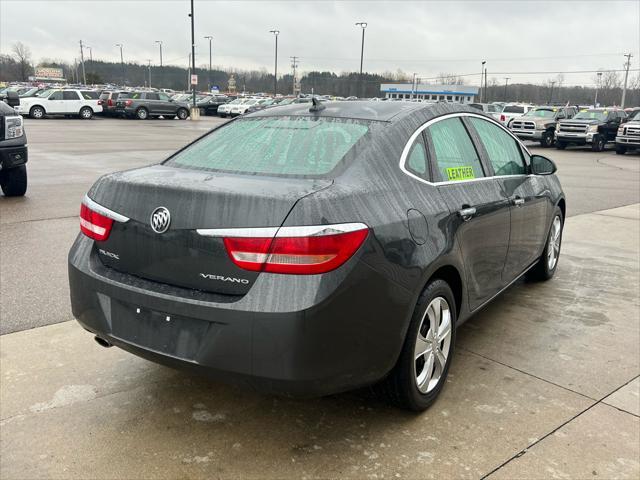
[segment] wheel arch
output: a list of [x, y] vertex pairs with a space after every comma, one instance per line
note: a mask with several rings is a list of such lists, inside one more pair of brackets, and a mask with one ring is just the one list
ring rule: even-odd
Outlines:
[[566, 201], [563, 196], [558, 201], [556, 205], [561, 209], [562, 215], [562, 217], [563, 223], [566, 219]]
[[441, 266], [431, 274], [424, 286], [425, 287], [434, 280], [439, 279], [445, 281], [451, 289], [454, 296], [456, 311], [456, 316], [459, 317], [461, 312], [463, 295], [463, 282], [461, 274], [456, 267], [450, 264]]
[[32, 104], [29, 108], [29, 114], [31, 114], [31, 111], [36, 107], [40, 107], [45, 113], [45, 115], [47, 111], [44, 105], [39, 103], [34, 103], [36, 104]]

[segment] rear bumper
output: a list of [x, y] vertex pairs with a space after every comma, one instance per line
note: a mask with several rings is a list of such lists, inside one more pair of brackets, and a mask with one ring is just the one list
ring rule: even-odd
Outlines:
[[8, 169], [20, 166], [26, 164], [28, 159], [28, 154], [27, 145], [19, 145], [21, 146], [0, 147], [0, 170]]
[[396, 363], [409, 319], [411, 298], [409, 292], [388, 281], [364, 263], [355, 258], [336, 271], [320, 276], [295, 277], [286, 275], [262, 274], [246, 296], [234, 297], [203, 293], [150, 282], [104, 267], [96, 257], [92, 241], [80, 235], [69, 253], [69, 275], [72, 311], [83, 327], [127, 351], [156, 362], [197, 372], [216, 379], [243, 384], [262, 391], [295, 396], [319, 396], [352, 389], [374, 383], [384, 377]]

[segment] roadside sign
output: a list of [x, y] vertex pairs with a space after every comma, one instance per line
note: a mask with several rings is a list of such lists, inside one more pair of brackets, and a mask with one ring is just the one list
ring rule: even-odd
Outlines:
[[196, 74], [192, 74], [191, 77], [191, 85], [197, 85], [198, 83], [198, 75]]

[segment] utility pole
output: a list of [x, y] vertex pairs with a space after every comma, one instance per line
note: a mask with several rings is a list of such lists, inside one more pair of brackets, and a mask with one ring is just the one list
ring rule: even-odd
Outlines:
[[280, 32], [280, 31], [276, 29], [268, 31], [271, 33], [275, 36], [275, 54], [274, 75], [274, 98], [277, 94], [277, 76], [278, 54], [278, 36]]
[[633, 54], [629, 53], [624, 55], [627, 59], [625, 66], [625, 72], [624, 83], [621, 102], [621, 108], [625, 108], [626, 92], [627, 86], [628, 76], [632, 55]]
[[412, 88], [411, 95], [411, 99], [413, 100], [416, 88], [416, 79], [417, 73], [414, 73], [413, 75]]
[[148, 87], [151, 88], [151, 59], [147, 59], [148, 63]]
[[290, 57], [290, 58], [292, 62], [291, 64], [293, 71], [293, 93], [295, 96], [296, 92], [296, 88], [297, 72], [297, 68], [299, 65], [298, 60], [299, 62], [299, 57], [295, 56]]
[[163, 58], [162, 49], [163, 41], [160, 40], [156, 40], [155, 43], [159, 45], [160, 66], [161, 67], [163, 67]]
[[[194, 0], [190, 0], [191, 11], [189, 15], [191, 19], [191, 61], [192, 75], [196, 75], [196, 71], [195, 64], [196, 61], [195, 56], [195, 45], [194, 22]], [[196, 91], [197, 85], [191, 80], [192, 94], [192, 105], [191, 118], [199, 118], [198, 111], [196, 104]]]
[[483, 60], [481, 65], [480, 88], [480, 95], [479, 95], [481, 103], [485, 102], [486, 92], [486, 83], [484, 86], [484, 91], [483, 88], [483, 78], [485, 74], [485, 66], [486, 62], [487, 61]]
[[123, 88], [125, 85], [125, 72], [123, 58], [123, 44], [119, 43], [120, 44], [115, 44], [115, 46], [120, 48], [121, 65], [122, 75], [122, 82]]
[[82, 40], [79, 41], [80, 47], [81, 59], [83, 78], [83, 84], [86, 85], [86, 76], [84, 60], [83, 51], [83, 44]]
[[212, 85], [211, 80], [212, 60], [212, 42], [213, 36], [205, 36], [204, 38], [209, 40], [209, 62], [208, 83], [208, 90], [210, 93]]
[[550, 104], [552, 103], [553, 93], [554, 86], [556, 82], [557, 81], [550, 81], [551, 85], [550, 94], [548, 103]]
[[597, 109], [598, 103], [598, 92], [601, 84], [601, 80], [602, 72], [597, 72], [597, 81], [595, 94], [594, 103], [594, 107], [596, 107]]
[[85, 48], [89, 50], [90, 58], [90, 67], [93, 68], [92, 48], [91, 46], [86, 46], [86, 44], [84, 48]]
[[506, 103], [507, 99], [507, 90], [508, 82], [510, 78], [511, 77], [504, 77], [505, 81], [504, 96], [504, 100]]
[[363, 55], [364, 51], [365, 31], [367, 27], [368, 23], [366, 22], [356, 22], [355, 25], [361, 27], [362, 31], [361, 51], [360, 66], [360, 96], [363, 97], [364, 95], [363, 68]]

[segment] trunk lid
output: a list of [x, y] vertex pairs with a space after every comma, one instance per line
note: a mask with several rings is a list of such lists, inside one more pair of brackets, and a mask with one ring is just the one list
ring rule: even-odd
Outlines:
[[[330, 186], [332, 180], [304, 179], [225, 174], [183, 169], [158, 165], [104, 176], [96, 183], [88, 195], [95, 202], [131, 219], [125, 223], [115, 221], [109, 238], [103, 242], [96, 242], [97, 254], [103, 264], [125, 273], [176, 286], [226, 294], [244, 295], [260, 273], [240, 269], [228, 257], [222, 238], [207, 237], [197, 234], [196, 229], [263, 227], [280, 227], [298, 199]], [[164, 207], [170, 212], [170, 223], [167, 232], [157, 234], [151, 227], [151, 215], [159, 207]]]

